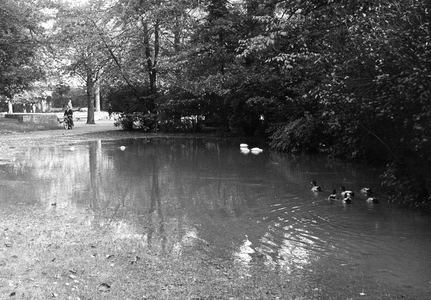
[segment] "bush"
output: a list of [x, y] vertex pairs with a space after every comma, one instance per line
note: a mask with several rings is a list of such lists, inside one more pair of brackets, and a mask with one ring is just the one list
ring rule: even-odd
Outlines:
[[197, 99], [184, 99], [182, 100], [170, 100], [158, 106], [159, 114], [159, 121], [160, 129], [165, 132], [201, 132], [204, 128], [204, 123], [206, 118], [203, 114], [207, 112], [206, 105]]
[[408, 206], [414, 206], [424, 208], [431, 209], [431, 195], [428, 188], [427, 179], [418, 169], [418, 166], [414, 166], [408, 162], [398, 162], [389, 163], [384, 174], [381, 176], [385, 179], [382, 184], [393, 188], [390, 194], [390, 201]]
[[316, 152], [324, 146], [322, 142], [321, 129], [317, 120], [311, 115], [306, 113], [304, 117], [290, 121], [289, 123], [274, 130], [270, 138], [271, 140], [270, 144], [271, 148], [281, 151], [288, 152]]
[[135, 129], [141, 130], [147, 132], [157, 132], [157, 115], [152, 113], [134, 112], [136, 113], [121, 113], [117, 119], [116, 119], [114, 124], [116, 127], [120, 127], [124, 130], [131, 131]]
[[132, 89], [132, 88], [126, 85], [110, 87], [110, 88], [107, 92], [107, 98], [106, 102], [111, 104], [113, 112], [119, 112], [127, 114], [132, 114], [136, 112], [141, 112], [154, 111], [154, 97], [146, 86], [137, 85], [136, 89]]

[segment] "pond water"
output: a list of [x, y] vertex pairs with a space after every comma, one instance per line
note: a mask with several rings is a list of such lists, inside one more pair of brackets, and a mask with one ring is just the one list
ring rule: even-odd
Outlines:
[[[408, 295], [414, 295], [414, 299], [431, 299], [431, 221], [429, 217], [406, 211], [387, 203], [379, 176], [381, 170], [365, 166], [327, 160], [324, 156], [290, 155], [270, 151], [262, 144], [249, 145], [261, 147], [264, 151], [258, 155], [241, 153], [238, 142], [209, 139], [158, 138], [91, 142], [65, 146], [32, 148], [13, 163], [1, 166], [0, 203], [16, 202], [49, 206], [55, 202], [59, 208], [70, 206], [85, 207], [92, 211], [101, 225], [110, 223], [118, 236], [139, 236], [148, 247], [158, 249], [168, 255], [181, 255], [185, 244], [199, 252], [206, 246], [212, 249], [211, 254], [218, 259], [231, 261], [246, 275], [254, 264], [262, 264], [292, 274], [300, 270], [304, 273], [314, 271], [315, 280], [321, 280], [328, 295], [346, 285], [356, 285], [358, 292], [379, 289], [389, 292], [396, 291], [408, 299]], [[354, 191], [366, 186], [372, 188], [380, 200], [380, 204], [367, 204], [364, 197], [357, 194], [352, 205], [326, 199], [334, 189], [342, 185]], [[310, 181], [315, 179], [324, 191], [315, 195], [311, 191]]]

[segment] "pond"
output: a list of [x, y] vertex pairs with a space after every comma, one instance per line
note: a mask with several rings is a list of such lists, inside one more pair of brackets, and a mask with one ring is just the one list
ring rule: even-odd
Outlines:
[[[17, 202], [21, 205], [38, 205], [48, 208], [55, 203], [58, 210], [73, 207], [84, 207], [95, 216], [93, 222], [114, 227], [117, 236], [134, 236], [142, 240], [145, 247], [156, 249], [166, 255], [189, 255], [195, 251], [205, 251], [215, 259], [229, 261], [245, 276], [251, 276], [253, 266], [260, 265], [295, 276], [308, 276], [328, 299], [338, 299], [335, 295], [342, 295], [341, 299], [355, 299], [378, 290], [391, 300], [395, 294], [406, 299], [431, 299], [431, 221], [429, 217], [401, 209], [388, 203], [379, 176], [382, 170], [363, 165], [330, 160], [320, 155], [295, 155], [272, 152], [263, 144], [249, 142], [251, 147], [261, 147], [264, 151], [258, 154], [241, 153], [238, 142], [230, 140], [174, 138], [152, 138], [89, 142], [64, 146], [31, 148], [12, 164], [1, 165], [0, 204]], [[343, 185], [357, 193], [352, 204], [344, 204], [340, 201], [329, 201], [328, 196]], [[371, 205], [358, 192], [364, 186], [373, 188], [381, 203]], [[312, 180], [316, 180], [324, 191], [314, 194], [310, 189]], [[183, 251], [186, 246], [194, 250]]]

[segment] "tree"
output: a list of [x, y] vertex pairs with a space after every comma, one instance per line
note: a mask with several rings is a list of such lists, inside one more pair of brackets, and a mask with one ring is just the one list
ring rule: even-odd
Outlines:
[[65, 95], [66, 95], [69, 93], [71, 89], [70, 85], [69, 85], [64, 82], [59, 82], [55, 87], [55, 92], [59, 97], [60, 103], [58, 103], [56, 104], [60, 106], [58, 107], [63, 107], [67, 104], [64, 100]]
[[38, 64], [37, 55], [37, 51], [39, 44], [38, 38], [43, 31], [41, 24], [43, 20], [43, 15], [37, 10], [33, 10], [37, 3], [9, 0], [1, 4], [0, 10], [0, 94], [4, 95], [11, 101], [15, 95], [23, 91], [30, 86], [31, 83], [43, 77], [43, 73]]
[[94, 124], [94, 114], [95, 86], [102, 75], [104, 69], [109, 62], [109, 58], [105, 47], [100, 38], [100, 29], [98, 25], [100, 18], [96, 8], [100, 3], [96, 1], [87, 6], [59, 6], [52, 40], [56, 45], [55, 49], [60, 52], [55, 54], [59, 57], [64, 65], [65, 71], [71, 74], [78, 76], [85, 84], [86, 88], [88, 113], [87, 111], [87, 124]]

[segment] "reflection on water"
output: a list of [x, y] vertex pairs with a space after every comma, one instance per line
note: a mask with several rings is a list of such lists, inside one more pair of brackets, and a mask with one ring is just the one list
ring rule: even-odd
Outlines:
[[[58, 209], [69, 207], [84, 208], [93, 227], [110, 227], [118, 239], [140, 239], [145, 246], [170, 255], [180, 256], [211, 248], [211, 255], [230, 260], [249, 277], [248, 269], [261, 262], [273, 269], [289, 273], [317, 266], [354, 267], [355, 271], [383, 285], [410, 286], [429, 293], [431, 276], [431, 223], [429, 219], [406, 212], [385, 203], [378, 177], [380, 171], [361, 166], [332, 161], [319, 156], [296, 156], [273, 153], [264, 148], [264, 152], [257, 155], [242, 153], [237, 143], [200, 139], [156, 139], [148, 140], [100, 141], [71, 146], [34, 148], [27, 152], [24, 158], [11, 165], [0, 166], [0, 202], [38, 203], [49, 208], [54, 202]], [[352, 205], [344, 205], [339, 201], [327, 201], [328, 194], [342, 185], [357, 191], [365, 185], [377, 191], [382, 203], [373, 205], [366, 204], [364, 197], [357, 196]], [[314, 178], [324, 191], [315, 195], [310, 190], [310, 182]]]

